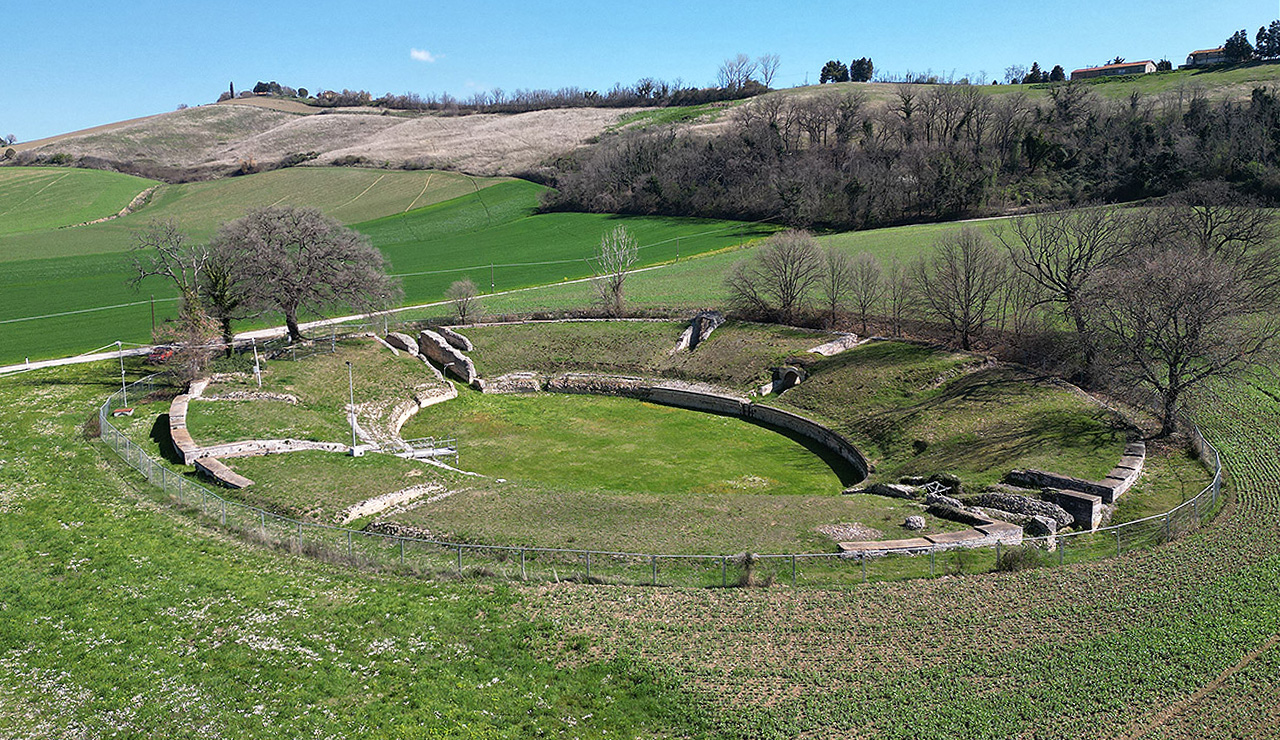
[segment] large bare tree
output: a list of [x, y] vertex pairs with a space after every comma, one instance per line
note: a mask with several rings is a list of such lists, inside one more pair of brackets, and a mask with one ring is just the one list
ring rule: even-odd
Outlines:
[[819, 284], [822, 274], [822, 260], [820, 252], [812, 235], [803, 231], [789, 230], [772, 235], [760, 248], [753, 259], [741, 261], [734, 267], [726, 280], [730, 303], [742, 313], [763, 318], [775, 318], [784, 323], [791, 323], [805, 308], [812, 292]]
[[603, 236], [596, 259], [596, 276], [593, 283], [597, 293], [597, 300], [610, 316], [617, 317], [622, 315], [624, 308], [626, 279], [638, 260], [638, 244], [624, 225], [618, 225], [610, 232]]
[[290, 341], [302, 339], [298, 317], [302, 311], [320, 312], [340, 306], [368, 310], [391, 303], [400, 293], [399, 285], [385, 273], [385, 260], [363, 235], [347, 228], [313, 208], [287, 206], [258, 208], [241, 218], [223, 225], [215, 238], [220, 252], [234, 269], [237, 280], [248, 289], [248, 302], [264, 310], [275, 310], [283, 313]]
[[1159, 401], [1162, 436], [1176, 430], [1178, 410], [1188, 390], [1208, 379], [1231, 375], [1274, 358], [1280, 326], [1273, 306], [1256, 301], [1250, 278], [1241, 266], [1195, 246], [1179, 245], [1168, 248], [1143, 250], [1124, 263], [1099, 273], [1086, 287], [1082, 300], [1102, 368], [1108, 371], [1115, 387], [1153, 391]]
[[[1037, 301], [1056, 305], [1082, 338], [1088, 337], [1087, 317], [1080, 300], [1083, 288], [1098, 272], [1122, 261], [1133, 246], [1130, 220], [1115, 208], [1099, 207], [1044, 212], [1014, 219], [1007, 230], [998, 229], [993, 232], [1007, 252], [1011, 268], [1037, 288]], [[1095, 351], [1090, 343], [1084, 342], [1084, 361], [1086, 369], [1093, 365]]]
[[917, 260], [911, 267], [912, 280], [917, 300], [927, 312], [947, 325], [954, 338], [965, 351], [971, 349], [974, 336], [979, 334], [995, 316], [998, 305], [998, 294], [1002, 287], [1005, 275], [1005, 264], [999, 251], [979, 232], [968, 226], [941, 237], [935, 244], [932, 253]]

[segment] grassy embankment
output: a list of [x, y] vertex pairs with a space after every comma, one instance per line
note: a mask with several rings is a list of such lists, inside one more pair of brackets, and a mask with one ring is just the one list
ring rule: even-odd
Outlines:
[[[619, 223], [627, 224], [642, 246], [641, 262], [647, 264], [739, 243], [768, 231], [734, 222], [561, 213], [534, 215], [542, 187], [522, 181], [484, 180], [442, 172], [393, 172], [332, 168], [295, 168], [235, 179], [161, 187], [148, 206], [125, 218], [71, 230], [42, 230], [0, 237], [0, 260], [6, 264], [0, 285], [0, 354], [0, 363], [83, 351], [116, 339], [150, 341], [150, 295], [156, 296], [158, 321], [174, 313], [173, 288], [156, 280], [136, 291], [127, 284], [132, 275], [132, 232], [155, 218], [172, 218], [199, 239], [211, 235], [219, 222], [236, 218], [251, 206], [284, 203], [315, 206], [367, 233], [388, 258], [391, 272], [402, 275], [408, 303], [438, 300], [451, 282], [468, 276], [479, 285], [512, 288], [591, 275], [590, 258], [603, 234]], [[139, 305], [100, 311], [80, 311], [135, 302]], [[13, 320], [65, 312], [82, 312], [33, 320]]]

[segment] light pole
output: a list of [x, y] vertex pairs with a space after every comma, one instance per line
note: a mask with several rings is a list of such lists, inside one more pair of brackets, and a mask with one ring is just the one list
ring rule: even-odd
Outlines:
[[256, 345], [256, 337], [251, 339], [253, 346], [254, 356], [255, 360], [254, 371], [257, 381], [258, 388], [261, 389], [262, 386], [261, 377], [260, 361], [258, 351]]
[[125, 382], [125, 371], [123, 361], [123, 355], [122, 342], [117, 339], [118, 353], [120, 365], [123, 407], [128, 407], [127, 388]]
[[361, 456], [357, 447], [357, 441], [354, 399], [353, 384], [352, 363], [348, 360], [346, 364], [348, 368], [349, 376], [350, 421], [351, 425], [352, 437], [351, 456], [356, 457]]

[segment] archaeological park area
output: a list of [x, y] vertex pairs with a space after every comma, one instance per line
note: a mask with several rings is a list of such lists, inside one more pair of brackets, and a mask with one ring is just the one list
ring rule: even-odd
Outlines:
[[[1210, 48], [1219, 30], [1169, 60], [1079, 59], [1048, 43], [1036, 63], [1000, 75], [889, 71], [888, 54], [861, 41], [852, 62], [741, 54], [723, 60], [712, 84], [642, 77], [634, 84], [508, 89], [458, 80], [473, 96], [294, 87], [277, 81], [217, 83], [206, 101], [139, 118], [91, 107], [93, 119], [0, 145], [0, 738], [786, 738], [1183, 740], [1280, 737], [1280, 20]], [[414, 48], [400, 62], [443, 76], [465, 51]], [[226, 58], [256, 53], [221, 20], [209, 20]], [[534, 52], [506, 63], [507, 80], [551, 62]], [[1117, 27], [1139, 28], [1129, 8], [1108, 8]], [[516, 7], [497, 25], [544, 23]], [[261, 18], [280, 39], [299, 31]]]

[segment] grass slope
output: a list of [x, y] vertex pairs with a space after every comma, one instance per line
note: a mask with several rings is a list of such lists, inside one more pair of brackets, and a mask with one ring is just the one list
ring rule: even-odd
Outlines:
[[[0, 167], [0, 236], [28, 232], [53, 230], [115, 215], [146, 189], [159, 183], [128, 175], [100, 171], [49, 167]], [[0, 262], [11, 258], [7, 245], [0, 242]], [[68, 232], [59, 232], [60, 237]]]
[[[650, 264], [683, 255], [718, 249], [768, 233], [771, 229], [727, 221], [569, 213], [533, 214], [543, 187], [522, 181], [502, 182], [474, 193], [470, 180], [440, 173], [385, 173], [364, 170], [300, 169], [259, 176], [200, 184], [204, 188], [161, 192], [155, 205], [129, 217], [68, 232], [85, 241], [53, 247], [55, 234], [40, 232], [21, 245], [0, 239], [0, 250], [13, 248], [12, 255], [48, 252], [50, 257], [9, 261], [0, 277], [0, 363], [83, 351], [117, 339], [140, 342], [150, 341], [150, 307], [142, 305], [99, 311], [93, 309], [147, 300], [153, 293], [158, 298], [157, 320], [175, 314], [175, 290], [162, 282], [150, 282], [137, 292], [127, 284], [132, 274], [129, 233], [154, 216], [175, 216], [210, 225], [224, 213], [229, 219], [250, 203], [269, 204], [294, 197], [353, 215], [377, 201], [375, 212], [419, 206], [409, 213], [357, 224], [389, 258], [392, 272], [402, 277], [408, 303], [440, 300], [449, 283], [468, 276], [480, 286], [489, 286], [491, 277], [502, 290], [592, 275], [590, 259], [602, 235], [618, 224], [626, 224], [641, 244], [641, 263]], [[421, 206], [431, 197], [445, 197], [460, 189], [473, 192], [426, 208]], [[18, 320], [70, 311], [82, 313], [31, 320]], [[419, 199], [429, 177], [434, 185]], [[377, 200], [379, 189], [385, 189], [386, 199]]]

